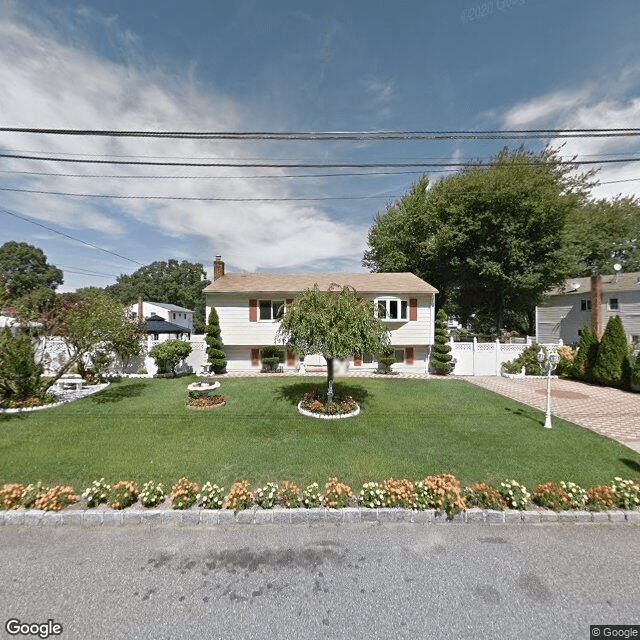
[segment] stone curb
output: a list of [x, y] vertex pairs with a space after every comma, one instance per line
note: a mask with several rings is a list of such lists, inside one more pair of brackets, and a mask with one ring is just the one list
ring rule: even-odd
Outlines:
[[450, 518], [433, 510], [415, 510], [395, 508], [354, 508], [339, 509], [320, 508], [304, 509], [250, 509], [237, 512], [230, 510], [212, 510], [200, 508], [183, 510], [163, 509], [144, 510], [139, 508], [121, 510], [105, 509], [71, 509], [58, 512], [27, 509], [0, 511], [0, 526], [52, 527], [69, 526], [94, 527], [114, 527], [128, 525], [162, 526], [177, 527], [183, 526], [282, 525], [347, 525], [357, 523], [434, 525], [467, 524], [504, 525], [525, 524], [546, 524], [631, 523], [640, 524], [640, 510], [613, 510], [600, 512], [533, 510], [527, 511], [509, 510], [499, 511], [471, 508]]

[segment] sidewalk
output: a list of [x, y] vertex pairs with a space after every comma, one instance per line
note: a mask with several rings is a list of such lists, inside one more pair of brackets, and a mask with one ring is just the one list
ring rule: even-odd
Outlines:
[[[640, 453], [640, 394], [631, 393], [608, 387], [603, 387], [562, 379], [553, 379], [551, 385], [552, 415], [574, 423], [613, 439]], [[544, 412], [546, 408], [546, 379], [513, 379], [501, 377], [464, 377], [468, 382], [538, 409]]]

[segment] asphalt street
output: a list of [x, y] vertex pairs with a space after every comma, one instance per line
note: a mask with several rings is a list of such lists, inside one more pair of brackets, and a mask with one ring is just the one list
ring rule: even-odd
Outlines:
[[503, 525], [449, 525], [363, 524], [310, 526], [154, 527], [144, 526], [31, 528], [9, 525], [0, 529], [0, 592], [3, 637], [26, 637], [7, 633], [6, 620], [62, 625], [61, 639], [271, 639], [423, 638], [588, 639], [591, 624], [640, 624], [640, 526], [634, 523]]

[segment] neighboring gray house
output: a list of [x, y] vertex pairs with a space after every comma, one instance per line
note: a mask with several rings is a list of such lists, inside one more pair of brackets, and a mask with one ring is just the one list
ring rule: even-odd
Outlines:
[[593, 328], [601, 335], [610, 317], [616, 315], [620, 316], [629, 340], [640, 341], [640, 272], [604, 275], [599, 279], [586, 277], [569, 279], [561, 286], [547, 293], [545, 301], [536, 308], [536, 340], [540, 343], [546, 344], [561, 341], [565, 344], [575, 344], [579, 338], [579, 329], [585, 324]]

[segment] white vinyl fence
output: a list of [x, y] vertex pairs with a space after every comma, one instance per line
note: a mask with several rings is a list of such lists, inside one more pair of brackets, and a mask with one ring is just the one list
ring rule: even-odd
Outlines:
[[[501, 368], [503, 363], [516, 359], [530, 344], [530, 342], [518, 344], [502, 343], [498, 341], [492, 342], [479, 342], [474, 338], [473, 342], [458, 342], [450, 341], [451, 351], [455, 364], [452, 374], [463, 376], [501, 376]], [[542, 346], [553, 348], [560, 346], [562, 342], [558, 344]]]

